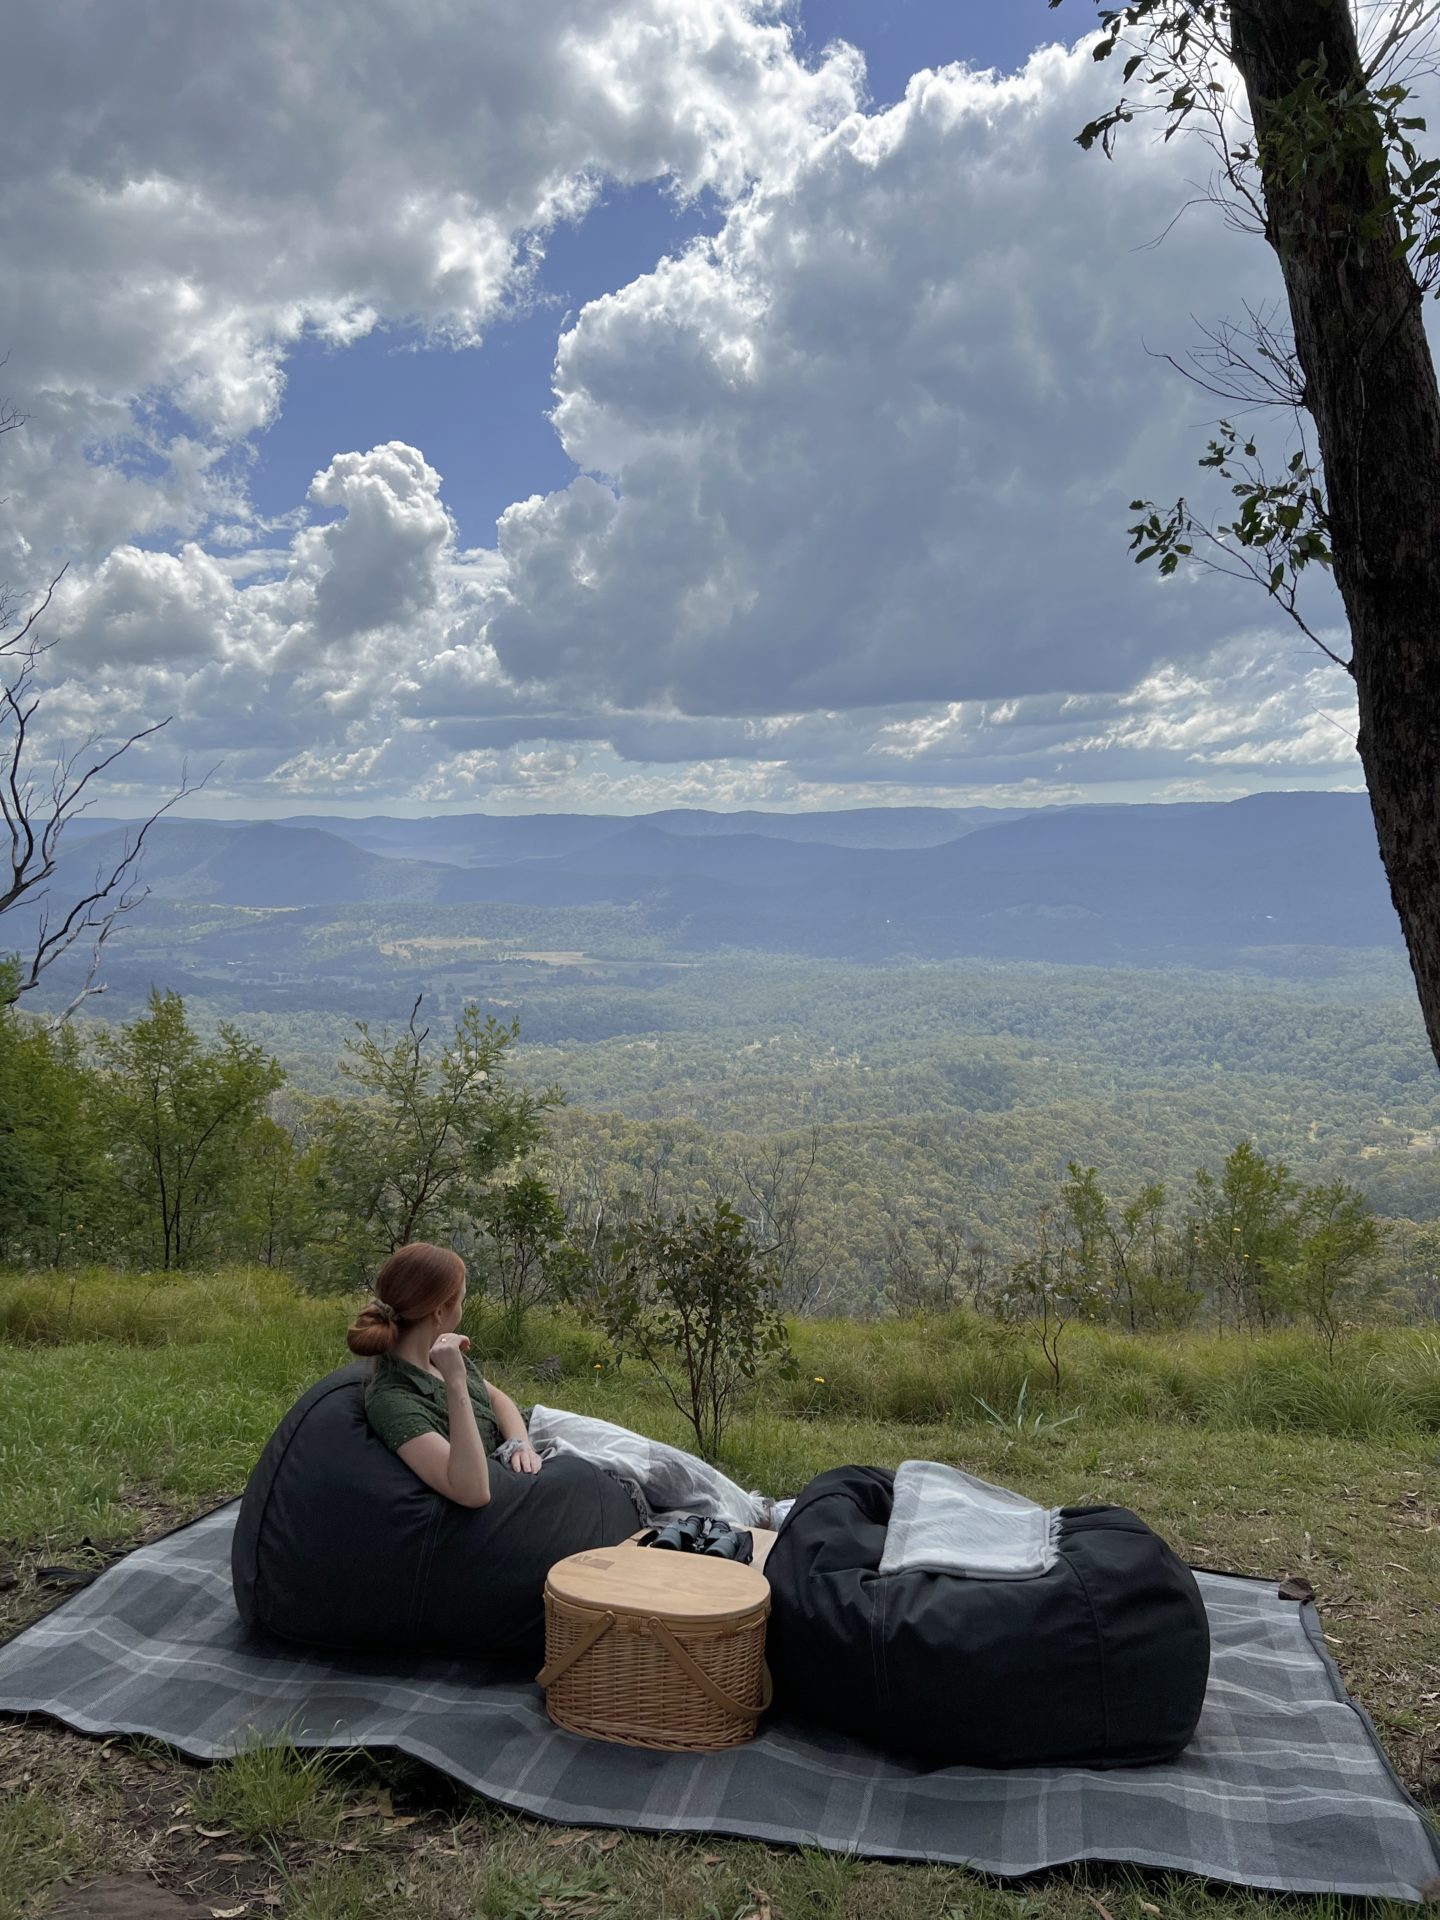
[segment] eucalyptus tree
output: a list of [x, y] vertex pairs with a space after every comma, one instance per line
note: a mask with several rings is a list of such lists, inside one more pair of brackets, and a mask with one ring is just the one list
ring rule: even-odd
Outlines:
[[[1277, 460], [1272, 439], [1223, 419], [1201, 462], [1231, 488], [1226, 517], [1206, 517], [1183, 498], [1167, 510], [1137, 499], [1131, 537], [1135, 558], [1171, 573], [1192, 556], [1252, 578], [1298, 628], [1353, 677], [1359, 708], [1358, 746], [1385, 868], [1408, 949], [1432, 1050], [1440, 1061], [1440, 394], [1424, 324], [1424, 301], [1440, 287], [1440, 161], [1421, 153], [1415, 79], [1428, 66], [1438, 0], [1396, 0], [1362, 8], [1346, 0], [1140, 0], [1099, 8], [1098, 61], [1123, 53], [1123, 98], [1076, 135], [1081, 146], [1111, 152], [1121, 128], [1145, 114], [1158, 116], [1165, 134], [1198, 133], [1215, 159], [1211, 193], [1228, 218], [1269, 244], [1282, 274], [1289, 321], [1219, 319], [1193, 363], [1202, 382], [1237, 407], [1275, 406], [1297, 426]], [[1299, 588], [1309, 567], [1332, 572], [1349, 622], [1349, 652], [1333, 650], [1304, 617]]]
[[519, 1024], [503, 1025], [467, 1004], [449, 1037], [435, 1039], [420, 1017], [420, 997], [400, 1033], [376, 1032], [358, 1022], [341, 1068], [355, 1096], [319, 1102], [311, 1113], [308, 1155], [316, 1186], [317, 1234], [306, 1254], [312, 1279], [321, 1285], [358, 1286], [395, 1247], [419, 1239], [463, 1246], [471, 1238], [492, 1184], [542, 1141], [545, 1116], [561, 1099], [557, 1090], [530, 1091], [510, 1078], [510, 1058]]

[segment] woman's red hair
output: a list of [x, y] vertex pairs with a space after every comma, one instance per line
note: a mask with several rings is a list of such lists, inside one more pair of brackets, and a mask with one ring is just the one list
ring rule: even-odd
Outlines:
[[400, 1246], [383, 1265], [373, 1285], [377, 1303], [362, 1310], [347, 1332], [347, 1344], [353, 1353], [365, 1357], [383, 1354], [394, 1348], [406, 1326], [421, 1321], [458, 1298], [467, 1273], [463, 1260], [453, 1250], [428, 1243], [418, 1242]]

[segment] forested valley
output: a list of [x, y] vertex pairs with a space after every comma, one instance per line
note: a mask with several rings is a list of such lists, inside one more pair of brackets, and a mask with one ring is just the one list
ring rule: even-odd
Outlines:
[[1068, 967], [971, 959], [883, 964], [732, 951], [680, 957], [638, 931], [633, 908], [237, 910], [154, 901], [117, 942], [109, 993], [52, 1030], [41, 1011], [9, 1010], [0, 1021], [0, 1261], [65, 1269], [101, 1262], [150, 1270], [249, 1262], [292, 1268], [317, 1290], [358, 1286], [398, 1240], [445, 1237], [466, 1252], [476, 1281], [508, 1307], [596, 1297], [638, 1226], [733, 1207], [790, 1313], [900, 1315], [970, 1304], [999, 1319], [1031, 1319], [1043, 1339], [1075, 1318], [1128, 1327], [1309, 1325], [1329, 1343], [1363, 1320], [1432, 1318], [1440, 1309], [1440, 1102], [1404, 965], [1391, 951], [1270, 950], [1250, 969]]

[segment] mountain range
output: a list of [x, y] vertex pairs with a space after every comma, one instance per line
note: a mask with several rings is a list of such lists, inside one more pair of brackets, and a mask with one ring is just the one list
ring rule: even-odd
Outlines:
[[[220, 823], [163, 819], [150, 831], [143, 878], [156, 898], [246, 908], [519, 904], [546, 909], [635, 903], [670, 944], [696, 950], [740, 948], [862, 958], [974, 956], [1096, 964], [1229, 964], [1257, 948], [1400, 946], [1366, 795], [1303, 792], [1252, 796], [1232, 802], [1080, 807], [1036, 810], [899, 808], [789, 814], [670, 811], [636, 818], [598, 815], [450, 816], [428, 820], [302, 816], [280, 821]], [[126, 825], [90, 818], [69, 839], [55, 885], [57, 899], [119, 852]]]

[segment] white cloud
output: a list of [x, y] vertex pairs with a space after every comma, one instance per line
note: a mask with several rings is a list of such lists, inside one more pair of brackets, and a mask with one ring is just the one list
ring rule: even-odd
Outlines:
[[[57, 730], [175, 713], [168, 753], [224, 758], [218, 798], [523, 805], [823, 804], [843, 799], [1036, 800], [1351, 779], [1349, 684], [1284, 638], [1250, 632], [1256, 603], [1211, 580], [1158, 582], [1124, 557], [1126, 502], [1193, 491], [1210, 405], [1143, 350], [1184, 343], [1190, 320], [1274, 294], [1268, 253], [1198, 213], [1146, 252], [1186, 195], [1195, 153], [1127, 141], [1113, 166], [1080, 155], [1071, 136], [1115, 84], [1083, 51], [1047, 50], [1010, 80], [953, 69], [921, 76], [888, 113], [859, 112], [859, 68], [842, 49], [809, 72], [794, 58], [779, 10], [752, 0], [382, 0], [360, 12], [325, 6], [134, 13], [89, 0], [21, 11], [9, 53], [18, 70], [68, 78], [26, 91], [0, 133], [7, 174], [0, 332], [35, 418], [4, 450], [16, 512], [8, 566], [31, 578], [73, 553], [52, 626], [71, 671], [46, 715]], [[475, 339], [524, 288], [530, 249], [608, 181], [650, 180], [729, 202], [724, 232], [586, 307], [557, 343], [555, 427], [579, 471], [570, 487], [510, 507], [494, 551], [462, 551], [424, 447], [338, 448], [284, 527], [257, 528], [244, 495], [246, 439], [284, 404], [284, 356], [304, 331], [341, 343], [378, 324], [416, 320], [444, 338]]]
[[282, 402], [285, 352], [306, 331], [340, 345], [381, 322], [415, 321], [450, 339], [474, 340], [524, 285], [535, 248], [557, 221], [582, 214], [604, 181], [668, 180], [677, 194], [738, 193], [757, 172], [783, 173], [817, 128], [832, 124], [854, 105], [860, 70], [843, 50], [809, 71], [791, 55], [788, 31], [767, 5], [728, 0], [387, 0], [370, 6], [118, 7], [109, 0], [50, 0], [7, 21], [6, 66], [15, 77], [0, 133], [6, 192], [0, 212], [0, 342], [11, 352], [10, 382], [32, 417], [25, 445], [16, 451], [27, 538], [101, 552], [117, 537], [114, 517], [87, 494], [67, 517], [44, 476], [87, 444], [126, 436], [147, 444], [158, 470], [130, 506], [129, 535], [160, 523], [191, 532], [213, 502], [204, 489], [178, 488], [164, 470], [178, 408], [205, 441], [233, 442], [268, 422]]
[[798, 168], [737, 204], [723, 233], [586, 309], [559, 343], [555, 426], [584, 475], [564, 491], [515, 505], [499, 524], [510, 591], [487, 636], [512, 677], [587, 689], [622, 704], [670, 703], [695, 714], [747, 713], [1128, 686], [1154, 662], [1208, 649], [1241, 601], [1216, 584], [1160, 583], [1126, 563], [1124, 531], [1131, 496], [1191, 491], [1208, 403], [1143, 352], [1188, 326], [1187, 313], [1276, 292], [1268, 253], [1202, 216], [1180, 223], [1157, 252], [1137, 249], [1165, 227], [1188, 191], [1180, 152], [1131, 141], [1111, 168], [1080, 156], [1072, 136], [1114, 82], [1086, 53], [1055, 49], [1034, 56], [1023, 76], [999, 81], [956, 68], [916, 77], [902, 103], [817, 136]]
[[312, 626], [322, 645], [418, 618], [436, 606], [441, 593], [436, 564], [453, 541], [453, 527], [439, 497], [440, 477], [414, 448], [395, 441], [366, 453], [340, 454], [312, 482], [309, 498], [320, 506], [344, 509], [342, 518], [305, 539], [311, 563], [323, 556], [325, 563], [315, 582]]

